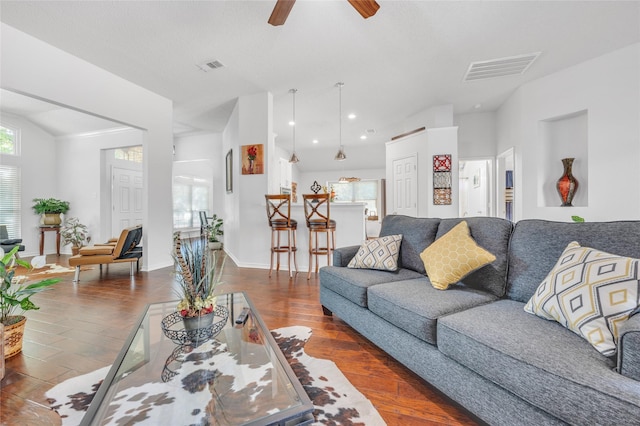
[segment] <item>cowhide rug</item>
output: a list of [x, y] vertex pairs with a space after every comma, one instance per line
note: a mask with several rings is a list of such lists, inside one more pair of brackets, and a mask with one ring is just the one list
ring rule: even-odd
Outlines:
[[[304, 351], [304, 346], [311, 336], [311, 329], [307, 327], [294, 326], [272, 330], [272, 334], [313, 403], [315, 425], [385, 425], [384, 421], [373, 406], [346, 378], [332, 361], [310, 357]], [[46, 392], [49, 404], [61, 417], [63, 426], [75, 426], [79, 424], [110, 366], [107, 366], [93, 372], [67, 380]], [[132, 399], [134, 405], [124, 408], [129, 410], [129, 414], [137, 409], [137, 415], [130, 415], [127, 424], [163, 424], [153, 417], [151, 410], [140, 408], [141, 403]], [[141, 389], [126, 389], [116, 396], [123, 402], [130, 395], [135, 396]], [[114, 420], [113, 424], [120, 424]]]

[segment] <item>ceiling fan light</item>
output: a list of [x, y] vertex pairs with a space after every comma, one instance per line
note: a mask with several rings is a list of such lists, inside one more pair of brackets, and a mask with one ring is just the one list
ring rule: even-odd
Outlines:
[[289, 163], [298, 163], [299, 161], [299, 160], [295, 152], [293, 152], [289, 160]]
[[347, 160], [345, 159], [347, 158], [342, 147], [341, 146], [335, 157], [334, 156], [334, 160], [339, 161]]

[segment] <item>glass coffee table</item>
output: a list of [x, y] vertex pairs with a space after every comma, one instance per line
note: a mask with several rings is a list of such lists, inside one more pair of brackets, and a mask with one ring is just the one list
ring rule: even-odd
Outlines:
[[[171, 340], [163, 331], [161, 322], [175, 312], [177, 301], [149, 304], [125, 344], [95, 396], [80, 425], [127, 424], [178, 425], [304, 425], [313, 422], [313, 405], [269, 331], [244, 293], [230, 293], [217, 296], [216, 310], [229, 313], [219, 333], [213, 337], [208, 336], [196, 342]], [[245, 323], [235, 324], [244, 307], [250, 308]], [[214, 324], [224, 318], [216, 317]]]

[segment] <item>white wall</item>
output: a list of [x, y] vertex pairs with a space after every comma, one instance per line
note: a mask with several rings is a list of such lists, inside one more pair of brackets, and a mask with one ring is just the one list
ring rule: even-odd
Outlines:
[[449, 127], [453, 126], [453, 104], [444, 104], [446, 105], [441, 105], [430, 107], [406, 118], [403, 123], [403, 133], [412, 131], [422, 127], [430, 128]]
[[[146, 130], [143, 145], [145, 154], [144, 163], [144, 209], [146, 213], [144, 220], [144, 244], [143, 269], [151, 270], [170, 265], [172, 261], [169, 252], [172, 236], [172, 199], [171, 195], [172, 131], [172, 102], [87, 62], [2, 23], [0, 27], [0, 49], [3, 53], [0, 68], [0, 87], [32, 96], [137, 128]], [[65, 182], [71, 189], [75, 183]], [[58, 187], [54, 193], [63, 189]]]
[[[635, 44], [536, 80], [520, 87], [497, 112], [497, 132], [498, 140], [497, 153], [514, 146], [516, 155], [515, 198], [516, 220], [527, 218], [539, 218], [553, 220], [570, 221], [570, 215], [579, 215], [590, 221], [640, 219], [640, 126], [640, 44]], [[555, 207], [539, 205], [538, 196], [543, 184], [537, 177], [537, 170], [540, 166], [541, 121], [571, 114], [585, 110], [588, 116], [587, 135], [588, 165], [588, 185], [581, 187], [578, 191], [588, 191], [588, 207]], [[546, 181], [555, 182], [562, 172], [546, 175]]]
[[[392, 214], [393, 208], [394, 187], [393, 182], [393, 161], [415, 155], [417, 159], [417, 217], [435, 217], [439, 218], [458, 217], [459, 211], [459, 188], [457, 184], [459, 177], [458, 165], [457, 127], [444, 127], [429, 129], [386, 143], [386, 186], [387, 214]], [[433, 156], [442, 154], [451, 154], [452, 168], [452, 205], [433, 205]]]
[[[93, 242], [103, 242], [118, 235], [111, 231], [111, 216], [109, 210], [111, 206], [110, 185], [106, 188], [101, 186], [111, 175], [106, 161], [103, 165], [102, 156], [103, 150], [131, 146], [142, 145], [144, 138], [144, 131], [129, 128], [114, 132], [113, 131], [88, 135], [69, 136], [56, 139], [57, 166], [56, 175], [57, 186], [61, 198], [70, 202], [70, 209], [66, 217], [78, 217], [80, 222], [88, 226]], [[66, 253], [71, 253], [70, 247], [65, 247], [60, 250]], [[53, 244], [47, 241], [51, 248], [46, 253], [54, 253]], [[54, 239], [50, 236], [45, 238]]]
[[223, 202], [225, 191], [225, 158], [226, 152], [222, 152], [223, 138], [221, 133], [206, 133], [202, 134], [181, 137], [174, 140], [175, 152], [173, 166], [173, 174], [188, 175], [195, 177], [203, 177], [209, 182], [211, 190], [208, 211], [208, 215], [216, 214], [221, 217], [224, 210]]
[[350, 170], [346, 169], [341, 171], [309, 172], [299, 174], [298, 189], [298, 203], [302, 203], [302, 194], [308, 194], [312, 193], [311, 188], [315, 180], [322, 186], [326, 185], [327, 181], [337, 181], [341, 176], [350, 177], [357, 177], [364, 180], [367, 179], [385, 179], [385, 169], [372, 169]]
[[494, 157], [497, 155], [496, 150], [496, 116], [495, 112], [474, 112], [476, 113], [460, 114], [454, 116], [454, 125], [458, 127], [458, 152], [460, 159], [467, 159], [489, 157]]
[[[22, 192], [21, 193], [21, 235], [10, 235], [11, 238], [22, 238], [26, 250], [20, 254], [24, 256], [31, 256], [39, 254], [39, 233], [38, 228], [40, 217], [32, 211], [33, 198], [56, 198], [66, 200], [58, 190], [56, 183], [57, 166], [56, 161], [58, 155], [54, 137], [25, 119], [2, 112], [0, 120], [3, 124], [19, 129], [21, 142], [21, 156], [0, 155], [0, 160], [3, 165], [10, 165], [20, 167]], [[47, 233], [45, 240], [45, 252], [55, 252], [55, 239], [52, 233]]]

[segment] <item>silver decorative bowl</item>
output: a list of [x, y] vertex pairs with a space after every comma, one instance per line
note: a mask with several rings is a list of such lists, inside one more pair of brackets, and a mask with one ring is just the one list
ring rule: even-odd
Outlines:
[[217, 305], [211, 315], [210, 324], [206, 318], [202, 317], [200, 323], [204, 325], [198, 328], [189, 329], [185, 328], [184, 319], [179, 312], [175, 312], [165, 317], [161, 322], [161, 326], [165, 336], [172, 340], [174, 343], [182, 345], [189, 344], [196, 346], [216, 336], [220, 333], [227, 321], [229, 313], [226, 307]]

